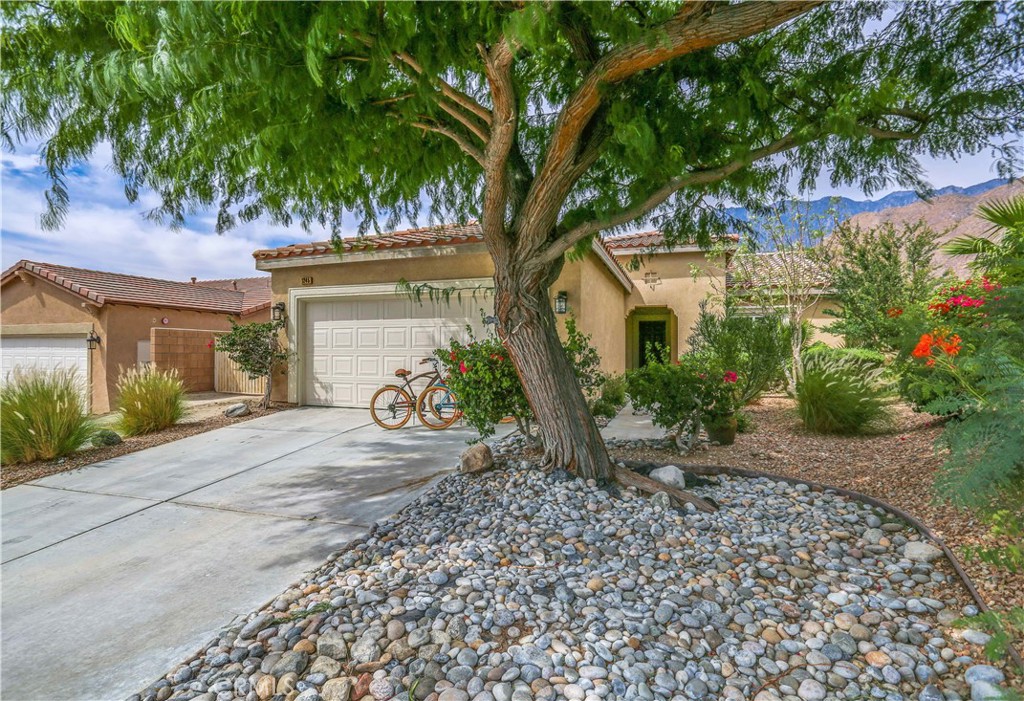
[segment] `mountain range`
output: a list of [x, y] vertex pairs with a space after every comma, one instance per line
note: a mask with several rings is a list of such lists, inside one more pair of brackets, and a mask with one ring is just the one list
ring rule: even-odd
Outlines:
[[[917, 193], [911, 190], [903, 190], [891, 193], [877, 199], [858, 200], [845, 197], [822, 197], [811, 201], [789, 202], [777, 202], [772, 208], [782, 210], [781, 220], [788, 229], [794, 227], [794, 211], [798, 208], [801, 215], [806, 216], [817, 225], [828, 226], [831, 219], [829, 212], [834, 209], [840, 222], [861, 214], [876, 212], [917, 204], [927, 205], [927, 201], [921, 199]], [[973, 198], [1007, 184], [1006, 180], [997, 178], [965, 187], [955, 186], [947, 186], [935, 190], [931, 202], [946, 196], [955, 196]], [[751, 222], [752, 218], [744, 207], [734, 207], [724, 210], [730, 215], [741, 221]], [[754, 231], [758, 232], [760, 228], [755, 219], [752, 224]]]

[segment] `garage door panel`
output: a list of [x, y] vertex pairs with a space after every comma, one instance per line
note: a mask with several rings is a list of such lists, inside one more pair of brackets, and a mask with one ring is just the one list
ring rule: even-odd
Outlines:
[[83, 337], [33, 336], [7, 336], [0, 339], [0, 384], [4, 384], [15, 370], [37, 369], [42, 371], [73, 370], [81, 390], [84, 406], [89, 407], [89, 356], [86, 342]]
[[394, 349], [403, 349], [408, 348], [410, 335], [407, 326], [385, 328], [383, 331], [383, 348], [387, 350]]
[[351, 349], [355, 347], [355, 337], [353, 329], [341, 328], [331, 329], [331, 349]]
[[330, 373], [332, 376], [350, 378], [353, 376], [353, 360], [352, 356], [342, 356], [336, 355], [330, 357]]
[[448, 304], [425, 300], [419, 303], [404, 299], [378, 297], [308, 302], [306, 313], [306, 338], [312, 341], [306, 349], [304, 402], [314, 404], [365, 407], [381, 385], [397, 382], [393, 372], [401, 367], [417, 372], [425, 369], [418, 366], [420, 359], [430, 356], [438, 347], [446, 347], [452, 337], [465, 340], [465, 326], [470, 324], [479, 335], [483, 335], [479, 309], [488, 305], [487, 300], [478, 295], [474, 300], [452, 298]]

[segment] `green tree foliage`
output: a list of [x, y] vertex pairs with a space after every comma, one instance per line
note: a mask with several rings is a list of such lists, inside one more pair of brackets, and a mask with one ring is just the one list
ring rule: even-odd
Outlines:
[[265, 390], [260, 406], [265, 408], [269, 405], [272, 389], [273, 371], [290, 356], [280, 343], [280, 333], [284, 322], [270, 322], [239, 324], [231, 319], [231, 331], [216, 338], [216, 350], [224, 352], [252, 379], [265, 379]]
[[906, 310], [930, 297], [939, 282], [931, 259], [937, 249], [938, 234], [921, 222], [899, 228], [888, 222], [874, 229], [866, 230], [846, 225], [837, 227], [825, 247], [825, 262], [831, 269], [832, 288], [841, 309], [833, 314], [838, 318], [830, 327], [830, 332], [844, 336], [847, 344], [889, 351], [897, 350], [904, 327], [900, 319]]
[[711, 355], [723, 366], [736, 372], [738, 376], [736, 387], [738, 399], [741, 405], [756, 400], [768, 387], [781, 381], [785, 364], [790, 352], [790, 327], [782, 323], [781, 317], [776, 311], [765, 316], [753, 317], [741, 314], [734, 303], [727, 300], [720, 315], [710, 311], [708, 301], [703, 301], [689, 340], [690, 347], [694, 353]]
[[[63, 175], [101, 143], [109, 142], [129, 200], [151, 188], [161, 199], [153, 214], [179, 224], [196, 208], [217, 207], [220, 230], [259, 218], [338, 230], [349, 215], [366, 231], [425, 213], [434, 219], [480, 219], [494, 264], [498, 326], [535, 409], [548, 463], [602, 479], [611, 475], [609, 460], [594, 422], [565, 422], [586, 412], [585, 400], [560, 349], [547, 291], [570, 253], [601, 231], [651, 220], [674, 241], [727, 229], [712, 203], [719, 197], [752, 206], [777, 197], [794, 177], [807, 186], [827, 167], [834, 185], [857, 184], [872, 192], [894, 183], [926, 190], [917, 158], [982, 151], [1024, 127], [1024, 89], [1020, 80], [1024, 11], [1020, 4], [751, 2], [582, 3], [230, 2], [73, 3], [3, 2], [3, 133], [9, 142], [39, 137], [52, 182], [44, 224], [57, 225], [69, 202]], [[1012, 171], [1016, 155], [1003, 149], [999, 166]]]

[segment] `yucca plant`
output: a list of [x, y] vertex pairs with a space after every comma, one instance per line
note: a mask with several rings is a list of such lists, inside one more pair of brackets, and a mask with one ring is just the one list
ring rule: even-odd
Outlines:
[[884, 378], [885, 369], [866, 359], [821, 352], [804, 354], [804, 374], [797, 386], [797, 409], [806, 428], [817, 433], [850, 435], [879, 431], [892, 427], [893, 415], [889, 400], [891, 394], [890, 385]]
[[159, 370], [150, 365], [143, 368], [130, 368], [121, 370], [117, 384], [119, 396], [119, 412], [118, 427], [121, 434], [130, 436], [145, 434], [165, 429], [177, 423], [186, 413], [184, 397], [185, 393], [184, 385], [175, 369]]
[[25, 370], [15, 370], [0, 391], [0, 459], [6, 464], [56, 459], [70, 454], [90, 440], [95, 430], [95, 424], [86, 411], [82, 396], [83, 384], [74, 370], [60, 370], [46, 371], [34, 368]]

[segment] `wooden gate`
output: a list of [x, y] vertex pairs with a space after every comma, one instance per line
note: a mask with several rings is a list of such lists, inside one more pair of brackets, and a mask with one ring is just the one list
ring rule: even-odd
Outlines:
[[215, 355], [215, 389], [218, 392], [253, 395], [264, 395], [266, 384], [266, 378], [252, 379], [238, 367], [236, 363], [230, 359], [227, 353], [218, 351]]

